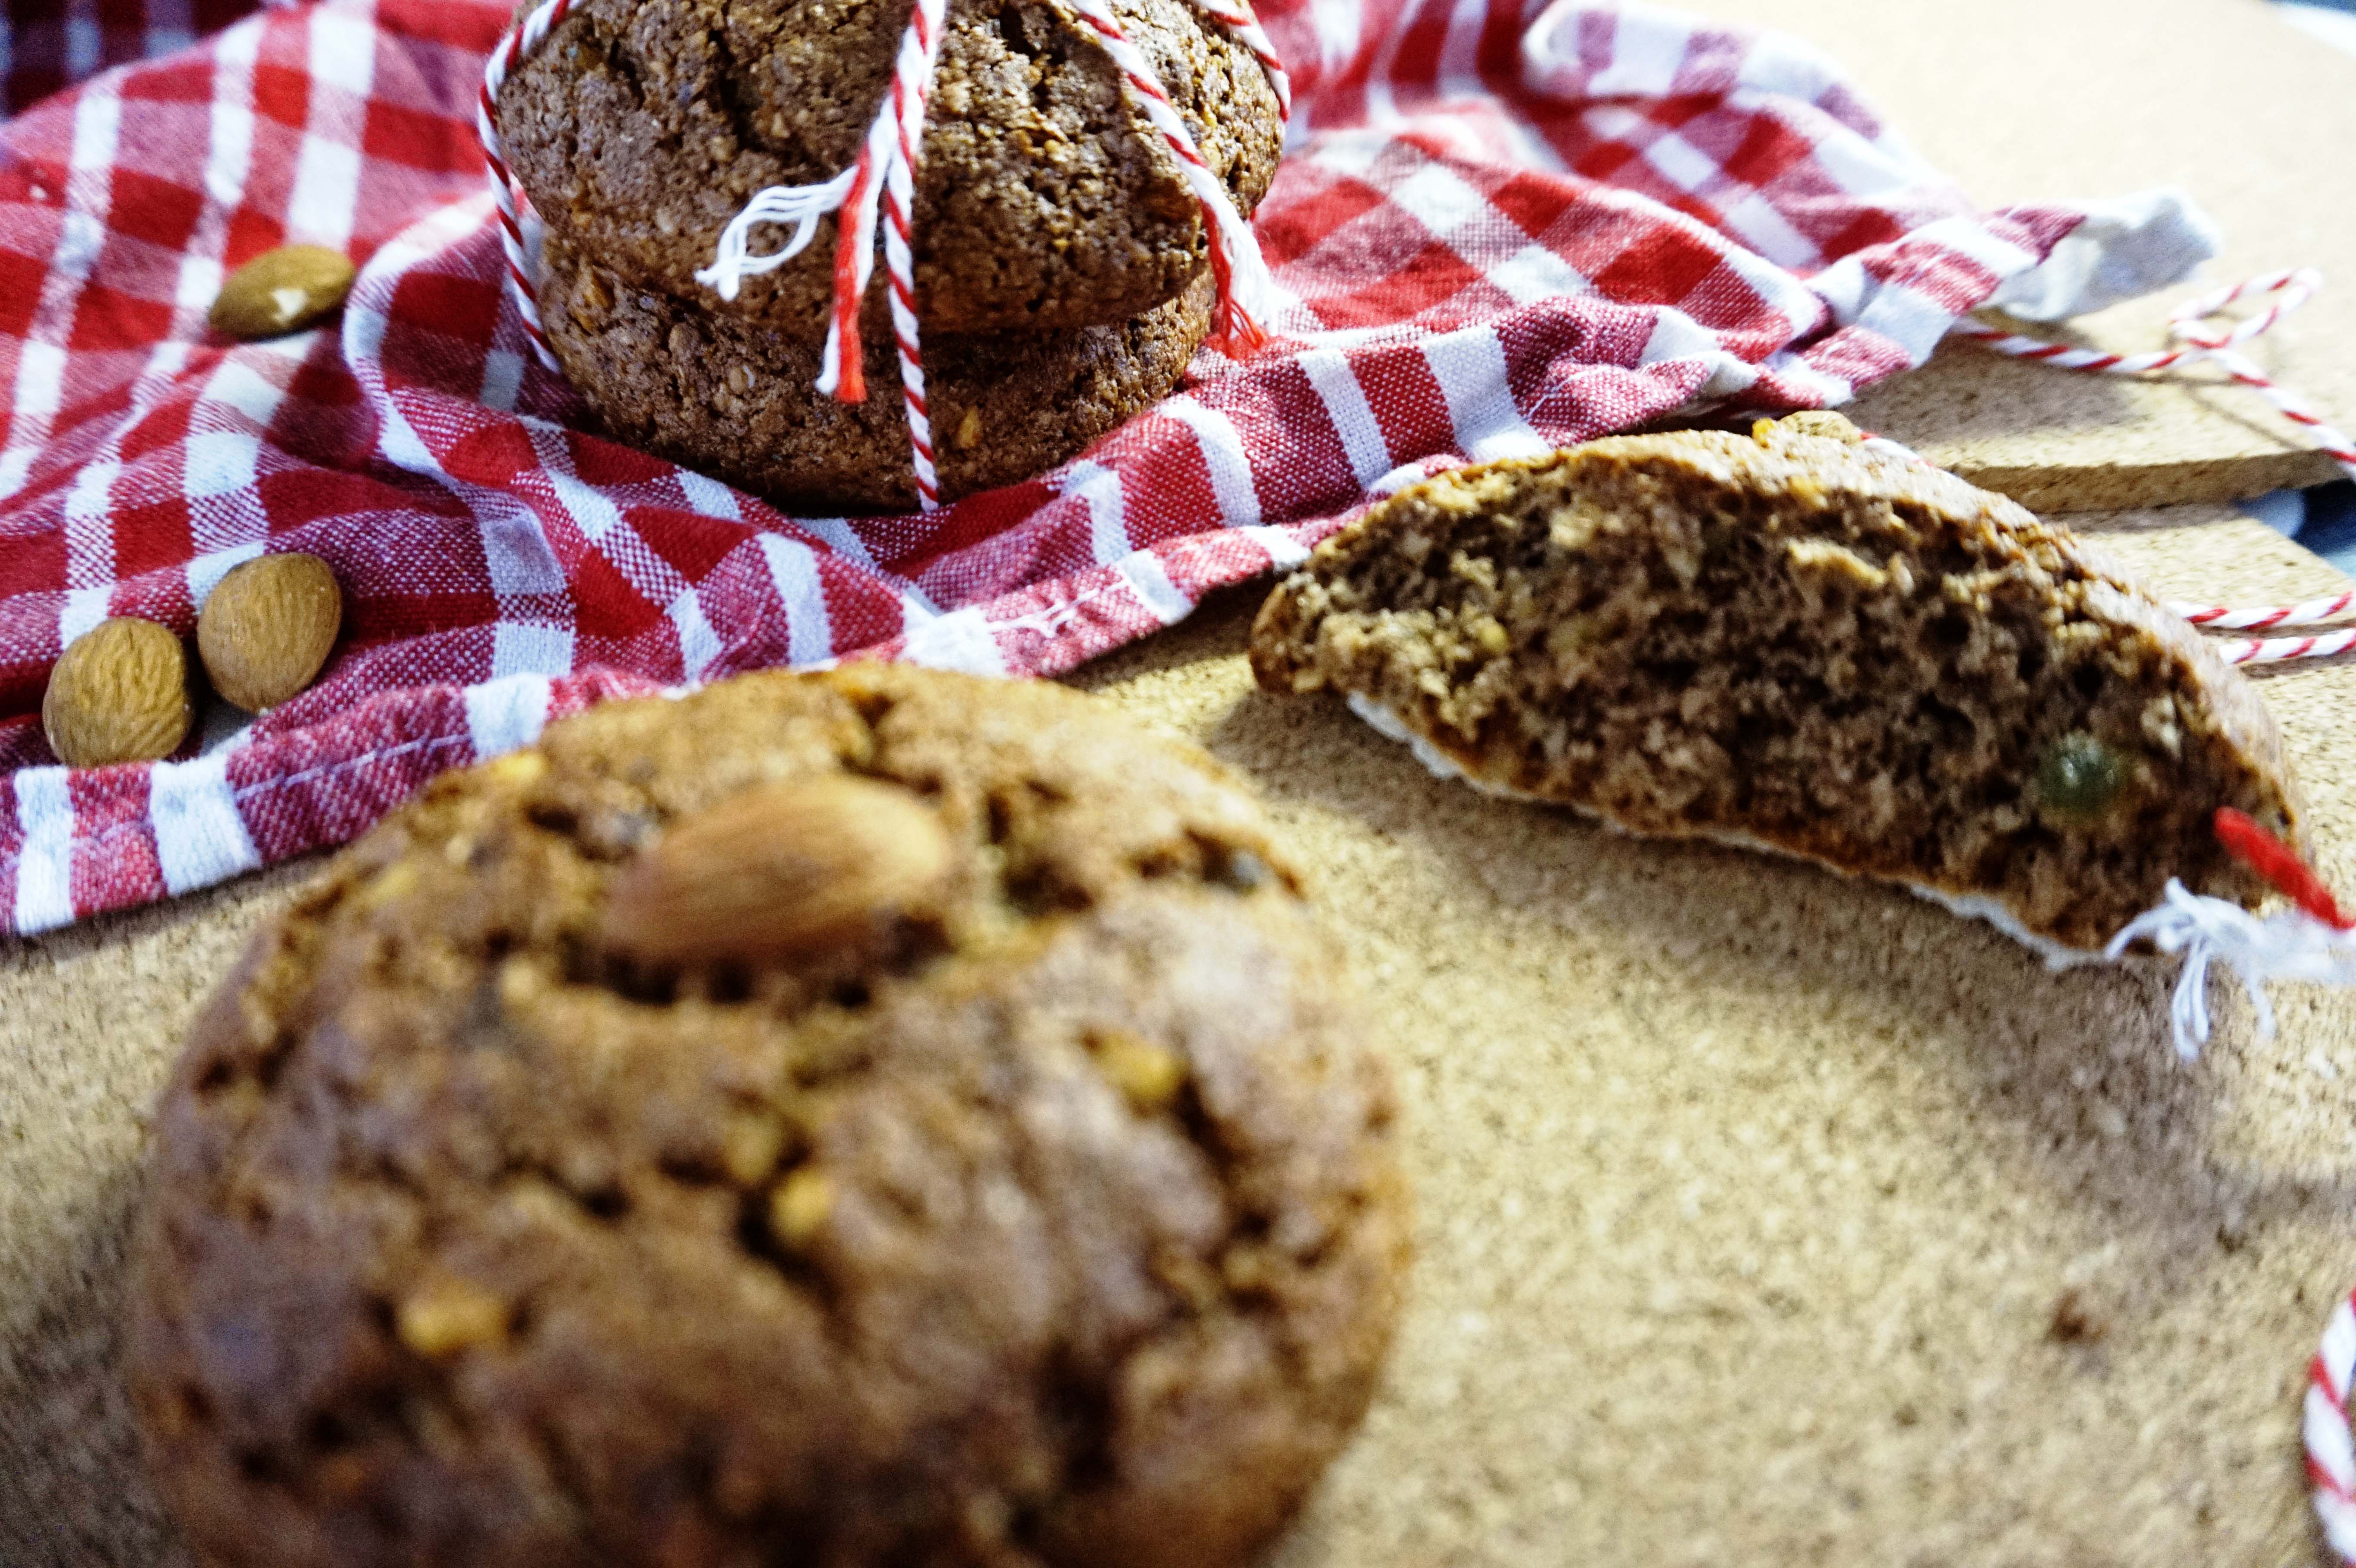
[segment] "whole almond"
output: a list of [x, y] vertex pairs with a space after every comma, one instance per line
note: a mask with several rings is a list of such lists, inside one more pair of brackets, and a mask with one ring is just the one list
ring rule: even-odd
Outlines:
[[887, 931], [894, 919], [936, 901], [951, 869], [952, 848], [936, 813], [905, 789], [860, 777], [838, 776], [755, 785], [673, 824], [617, 877], [609, 897], [602, 934], [608, 952], [638, 963], [688, 966], [775, 964], [851, 951]]
[[251, 712], [261, 712], [298, 696], [318, 674], [341, 630], [342, 597], [331, 568], [316, 556], [294, 553], [260, 557], [234, 568], [215, 586], [200, 611], [198, 626], [198, 653], [217, 691], [228, 701]]
[[165, 627], [144, 619], [118, 618], [105, 620], [69, 645], [52, 671], [42, 705], [43, 727], [54, 752], [67, 765], [85, 768], [161, 759], [177, 750], [187, 732], [192, 718], [187, 656], [179, 638]]
[[316, 246], [294, 245], [266, 251], [237, 269], [224, 283], [209, 315], [214, 330], [244, 340], [266, 339], [305, 330], [341, 309], [356, 278], [356, 268], [343, 253]]

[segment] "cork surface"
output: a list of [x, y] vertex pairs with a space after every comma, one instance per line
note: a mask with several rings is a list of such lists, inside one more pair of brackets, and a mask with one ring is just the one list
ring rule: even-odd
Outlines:
[[[2296, 1427], [2301, 1374], [2329, 1302], [2356, 1277], [2356, 997], [2283, 987], [2281, 1037], [2259, 1043], [2238, 1000], [2202, 1064], [2178, 1067], [2166, 1037], [2164, 973], [2104, 969], [2054, 976], [2009, 942], [1907, 896], [1730, 850], [1644, 844], [1437, 782], [1336, 705], [1258, 695], [1241, 656], [1256, 587], [1217, 600], [1191, 622], [1081, 674], [1124, 709], [1198, 738], [1263, 791], [1312, 871], [1403, 1071], [1420, 1249], [1403, 1335], [1374, 1415], [1274, 1559], [1280, 1568], [1492, 1563], [2166, 1564], [2265, 1568], [2322, 1561], [2302, 1494]], [[0, 951], [0, 1558], [14, 1568], [185, 1563], [139, 1472], [112, 1368], [123, 1223], [138, 1192], [143, 1116], [201, 993], [306, 871], [298, 865], [175, 904]], [[2326, 590], [2338, 575], [2255, 523], [2214, 509], [2087, 519], [2164, 593], [2286, 597]], [[2326, 873], [2356, 888], [2356, 667], [2346, 662], [2262, 677], [2310, 791]]]
[[[2186, 188], [2222, 228], [2226, 248], [2199, 283], [2066, 324], [2029, 324], [2030, 333], [2130, 354], [2164, 347], [2168, 309], [2199, 290], [2286, 266], [2313, 265], [2333, 274], [2356, 245], [2356, 60], [2296, 30], [2262, 0], [2004, 0], [1943, 7], [1875, 0], [1789, 0], [1769, 14], [1745, 0], [1680, 0], [1705, 16], [1791, 30], [1835, 54], [1903, 137], [1986, 207], [2110, 197], [2168, 184]], [[1916, 447], [1934, 462], [2040, 510], [2082, 511], [2233, 499], [2336, 476], [2259, 395], [2195, 371], [2208, 385], [2089, 376], [2012, 362], [1956, 343], [1922, 369], [1865, 392], [1848, 411], [1859, 423]], [[2341, 277], [2250, 350], [2260, 367], [2312, 400], [2343, 429], [2356, 420], [2356, 280]]]

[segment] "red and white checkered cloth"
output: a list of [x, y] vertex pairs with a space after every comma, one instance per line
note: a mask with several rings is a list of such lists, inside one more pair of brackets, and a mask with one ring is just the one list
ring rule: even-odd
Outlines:
[[[0, 116], [15, 113], [70, 85], [112, 67], [177, 53], [257, 8], [257, 0], [10, 0], [0, 11]], [[293, 0], [265, 0], [269, 4], [290, 4]]]
[[[20, 933], [157, 899], [352, 836], [435, 772], [531, 741], [550, 718], [609, 696], [865, 652], [994, 671], [1052, 674], [1183, 617], [1206, 591], [1295, 561], [1372, 494], [1452, 463], [1586, 440], [1709, 398], [1817, 406], [1925, 357], [1956, 315], [1987, 301], [2085, 292], [2063, 277], [2169, 283], [2184, 262], [2134, 261], [2150, 222], [2046, 208], [1980, 213], [1882, 129], [1825, 59], [1792, 41], [1719, 31], [1645, 5], [1473, 0], [1280, 0], [1262, 14], [1294, 72], [1296, 144], [1256, 224], [1286, 299], [1274, 347], [1241, 368], [1205, 355], [1185, 389], [1050, 475], [919, 517], [790, 518], [714, 481], [578, 431], [573, 394], [533, 364], [501, 273], [469, 106], [508, 0], [335, 0], [261, 10], [201, 43], [97, 75], [0, 128], [0, 912]], [[64, 645], [108, 614], [145, 615], [187, 634], [201, 598], [230, 567], [263, 550], [310, 550], [332, 562], [348, 592], [347, 636], [318, 687], [241, 732], [221, 709], [172, 762], [80, 773], [56, 766], [37, 717], [46, 675]], [[225, 269], [288, 240], [343, 248], [364, 266], [341, 325], [277, 344], [238, 347], [208, 335], [204, 318]], [[75, 0], [63, 21], [8, 23], [8, 91], [180, 40], [210, 18], [203, 0]]]

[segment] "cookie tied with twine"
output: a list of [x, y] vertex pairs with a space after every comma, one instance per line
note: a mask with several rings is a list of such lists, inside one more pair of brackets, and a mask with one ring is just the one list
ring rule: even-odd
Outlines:
[[[916, 0], [897, 37], [888, 79], [851, 163], [819, 178], [768, 186], [753, 194], [719, 231], [709, 261], [692, 272], [693, 283], [724, 306], [739, 300], [748, 281], [776, 272], [817, 243], [821, 219], [837, 217], [818, 391], [850, 403], [867, 397], [861, 314], [881, 240], [886, 278], [884, 293], [919, 504], [930, 510], [941, 498], [926, 389], [917, 281], [916, 191], [946, 40], [958, 30], [943, 0]], [[1112, 90], [1150, 132], [1151, 192], [1129, 192], [1163, 229], [1188, 211], [1182, 260], [1188, 274], [1206, 263], [1217, 288], [1210, 340], [1238, 358], [1263, 345], [1277, 295], [1244, 214], [1270, 175], [1290, 86], [1271, 45], [1244, 0], [1197, 0], [1200, 17], [1227, 40], [1216, 49], [1179, 50], [1164, 37], [1149, 51], [1104, 0], [1079, 0], [1055, 12], [1074, 49], [1094, 51], [1110, 69]], [[519, 23], [487, 67], [478, 117], [519, 307], [542, 362], [557, 367], [540, 317], [534, 275], [500, 123], [502, 91], [571, 16], [594, 9], [610, 27], [631, 14], [588, 0], [547, 0]], [[1256, 100], [1263, 114], [1272, 94], [1277, 113], [1263, 156], [1237, 145], [1218, 119], [1233, 102]], [[1175, 59], [1194, 72], [1246, 70], [1263, 80], [1238, 94], [1208, 77], [1188, 81], [1194, 124], [1173, 101], [1162, 73]], [[1130, 316], [1183, 287], [1185, 272], [1162, 278], [1147, 265], [1148, 277], [1107, 283], [1128, 305], [1107, 319]], [[955, 299], [948, 302], [952, 330], [1083, 324], [1002, 319], [1003, 299], [984, 322], [958, 316]], [[779, 87], [813, 69], [812, 46], [766, 67]], [[1108, 156], [1102, 146], [1070, 152], [1068, 136], [1048, 118], [1034, 128], [1064, 148], [1064, 159]], [[1222, 138], [1222, 177], [1198, 139], [1207, 112]], [[1107, 215], [1091, 209], [1076, 215], [1077, 233], [1055, 237], [1059, 252]], [[1071, 288], [1049, 287], [1031, 304], [1067, 313]], [[602, 69], [569, 33], [567, 69]], [[979, 88], [970, 74], [946, 79], [960, 92], [952, 117]], [[708, 138], [715, 159], [738, 145], [732, 129]], [[1143, 253], [1129, 234], [1107, 237], [1122, 257]], [[695, 93], [697, 78], [684, 67], [674, 92]], [[792, 131], [783, 109], [766, 133]], [[676, 215], [663, 212], [666, 234], [680, 232]], [[575, 145], [584, 160], [594, 155], [589, 136]]]

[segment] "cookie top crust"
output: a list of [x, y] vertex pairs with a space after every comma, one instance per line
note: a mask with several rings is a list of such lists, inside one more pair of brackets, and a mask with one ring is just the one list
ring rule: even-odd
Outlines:
[[[584, 0], [510, 77], [500, 99], [501, 125], [517, 176], [551, 228], [626, 278], [810, 341], [825, 337], [836, 243], [836, 218], [822, 219], [811, 246], [778, 271], [749, 279], [733, 304], [695, 282], [726, 225], [761, 188], [823, 182], [851, 165], [888, 88], [908, 0]], [[918, 310], [927, 331], [963, 332], [1075, 327], [1123, 322], [1176, 296], [1208, 260], [1201, 213], [1178, 168], [1092, 31], [1055, 0], [951, 0], [926, 124], [914, 220]], [[1258, 60], [1189, 0], [1112, 0], [1125, 31], [1151, 63], [1208, 165], [1247, 216], [1273, 180], [1283, 134], [1276, 97]], [[782, 246], [790, 231], [772, 227], [755, 235], [756, 253]]]
[[439, 780], [358, 842], [253, 947], [204, 1013], [158, 1113], [155, 1183], [135, 1263], [128, 1379], [157, 1477], [201, 1556], [220, 1564], [1237, 1562], [1282, 1523], [1363, 1412], [1396, 1314], [1408, 1241], [1390, 1083], [1291, 863], [1253, 799], [1205, 756], [1063, 688], [863, 665], [817, 676], [749, 676], [680, 700], [617, 702], [552, 727], [539, 748]]

